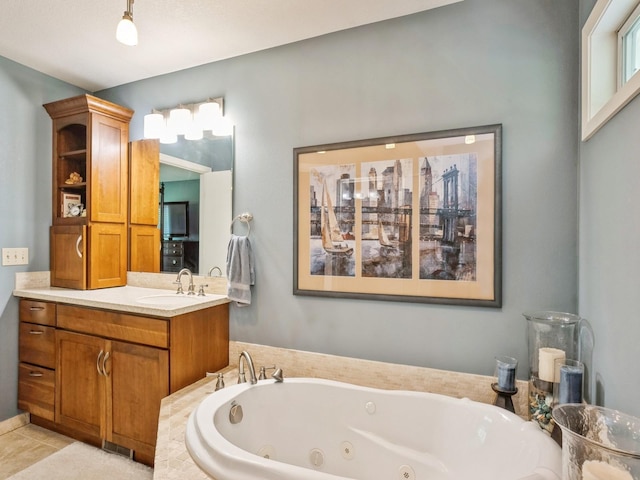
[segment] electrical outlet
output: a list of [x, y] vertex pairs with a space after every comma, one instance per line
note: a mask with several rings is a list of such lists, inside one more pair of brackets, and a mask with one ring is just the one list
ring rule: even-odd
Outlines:
[[28, 265], [28, 248], [2, 248], [2, 266], [24, 265]]

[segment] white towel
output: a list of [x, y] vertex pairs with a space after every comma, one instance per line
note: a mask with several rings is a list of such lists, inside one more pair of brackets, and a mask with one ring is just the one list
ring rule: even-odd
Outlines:
[[251, 291], [250, 286], [255, 284], [254, 260], [250, 242], [247, 236], [238, 236], [232, 234], [228, 245], [227, 262], [228, 298], [236, 303], [237, 306], [246, 306], [251, 304]]

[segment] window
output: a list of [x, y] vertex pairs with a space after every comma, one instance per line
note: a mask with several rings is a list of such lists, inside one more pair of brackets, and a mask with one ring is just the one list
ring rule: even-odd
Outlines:
[[640, 7], [639, 5], [627, 20], [618, 33], [618, 44], [619, 78], [618, 86], [621, 87], [630, 80], [633, 75], [640, 69]]
[[634, 75], [640, 65], [640, 24], [638, 20], [640, 16], [640, 0], [597, 0], [582, 30], [582, 57], [581, 61], [582, 93], [582, 140], [586, 141], [640, 92], [640, 75]]

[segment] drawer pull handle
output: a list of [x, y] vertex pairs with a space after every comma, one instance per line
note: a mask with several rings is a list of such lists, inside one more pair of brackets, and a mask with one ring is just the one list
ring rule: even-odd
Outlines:
[[96, 365], [97, 371], [99, 375], [103, 375], [104, 377], [104, 373], [101, 370], [101, 364], [100, 366], [101, 360], [102, 356], [103, 358], [104, 352], [105, 351], [101, 350], [100, 351], [97, 358]]
[[30, 309], [32, 311], [40, 311], [44, 310], [44, 307], [40, 306], [31, 306]]
[[103, 358], [102, 366], [102, 370], [105, 377], [109, 376], [108, 375], [108, 373], [106, 369], [106, 363], [110, 356], [110, 352], [106, 352]]
[[29, 333], [31, 335], [42, 335], [46, 332], [35, 330], [30, 330]]
[[41, 372], [31, 371], [30, 373], [29, 371], [29, 376], [32, 377], [43, 377], [43, 373]]

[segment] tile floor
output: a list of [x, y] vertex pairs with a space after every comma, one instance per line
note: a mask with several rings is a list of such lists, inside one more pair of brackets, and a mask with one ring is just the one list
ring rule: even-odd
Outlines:
[[63, 448], [75, 440], [32, 424], [27, 424], [0, 435], [0, 480], [4, 480], [18, 472]]

